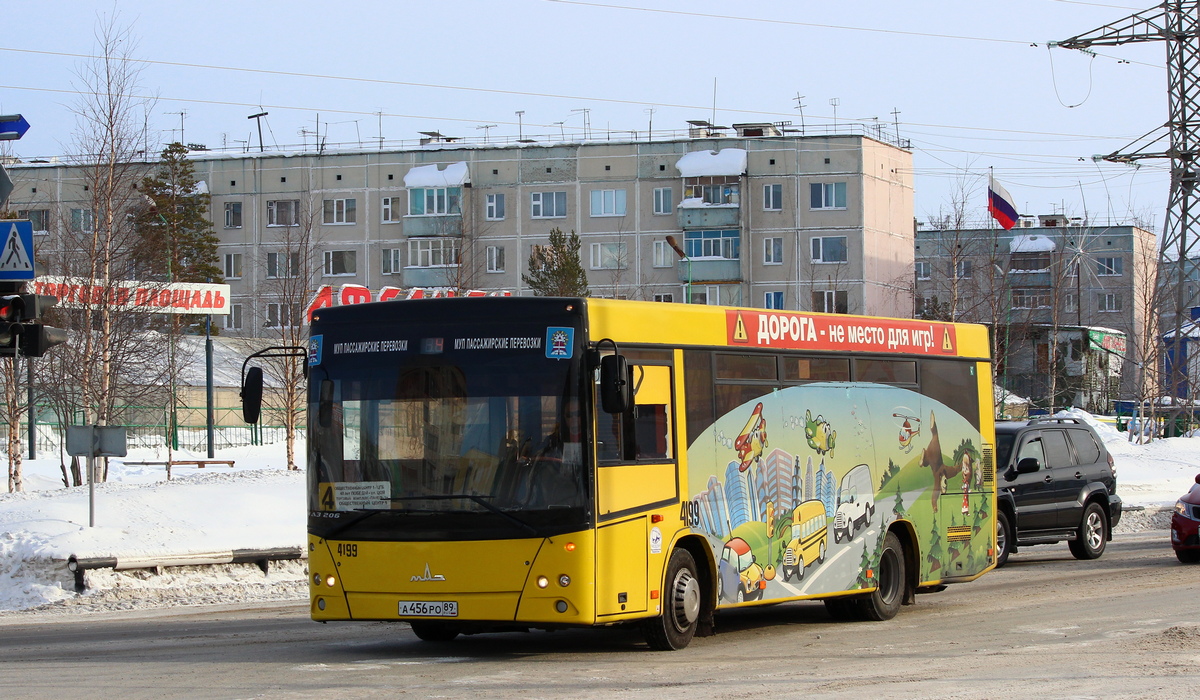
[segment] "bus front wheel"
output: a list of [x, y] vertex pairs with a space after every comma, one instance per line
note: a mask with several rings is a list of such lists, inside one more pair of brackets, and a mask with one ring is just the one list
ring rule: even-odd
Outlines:
[[688, 645], [696, 632], [702, 603], [702, 593], [695, 562], [691, 554], [686, 549], [675, 549], [669, 559], [662, 615], [646, 622], [645, 635], [648, 645], [655, 650], [667, 651], [682, 649]]

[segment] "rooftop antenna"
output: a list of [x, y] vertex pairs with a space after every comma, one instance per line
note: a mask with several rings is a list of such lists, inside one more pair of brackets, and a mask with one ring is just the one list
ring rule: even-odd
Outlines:
[[562, 140], [566, 142], [565, 135], [564, 121], [559, 121], [552, 124], [560, 126], [560, 132]]
[[514, 113], [518, 118], [518, 125], [519, 129], [518, 142], [524, 142], [523, 133], [523, 116], [525, 112], [524, 110], [518, 110]]
[[382, 150], [383, 148], [384, 138], [382, 135], [382, 120], [383, 112], [379, 110], [376, 114], [378, 118], [378, 133], [379, 149]]
[[484, 130], [484, 142], [485, 144], [489, 142], [490, 129], [499, 126], [496, 124], [489, 124], [485, 125], [479, 125], [475, 127], [477, 130], [480, 129]]
[[[178, 139], [179, 144], [184, 142], [184, 124], [186, 112], [185, 110], [182, 110], [178, 112], [168, 112], [168, 114], [178, 114], [180, 117], [179, 140]], [[170, 131], [174, 132], [174, 128]]]
[[656, 110], [652, 107], [650, 107], [642, 110], [649, 115], [648, 126], [648, 141], [652, 140], [652, 131], [653, 115]]
[[894, 119], [894, 126], [896, 134], [897, 140], [901, 139], [900, 138], [898, 126], [898, 116], [901, 112], [896, 108], [894, 108], [891, 113]]
[[572, 113], [582, 113], [584, 117], [583, 135], [584, 141], [590, 138], [590, 108], [582, 108], [571, 110]]
[[796, 107], [799, 111], [801, 122], [801, 134], [804, 135], [805, 131], [805, 120], [803, 110], [805, 105], [801, 102], [805, 97], [797, 92], [797, 96], [794, 98], [797, 103]]
[[837, 127], [837, 108], [840, 103], [840, 98], [834, 97], [835, 98], [830, 98], [829, 103], [833, 109], [833, 128], [836, 133]]
[[267, 116], [269, 112], [263, 111], [256, 114], [248, 116], [247, 119], [255, 119], [257, 123], [260, 145], [260, 153], [265, 150], [263, 142], [261, 123], [261, 118]]
[[710, 122], [713, 124], [717, 124], [716, 117], [717, 87], [717, 77], [714, 76], [713, 87], [713, 99], [712, 114]]

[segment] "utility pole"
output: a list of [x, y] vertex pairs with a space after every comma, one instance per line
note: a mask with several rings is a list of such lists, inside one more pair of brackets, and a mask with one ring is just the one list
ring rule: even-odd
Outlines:
[[[1159, 257], [1152, 312], [1160, 319], [1169, 302], [1173, 331], [1167, 354], [1168, 364], [1165, 390], [1174, 396], [1189, 379], [1183, 356], [1183, 325], [1188, 319], [1188, 310], [1197, 304], [1197, 291], [1190, 290], [1187, 282], [1200, 283], [1200, 260], [1195, 251], [1200, 234], [1200, 207], [1195, 200], [1197, 180], [1200, 175], [1200, 77], [1200, 0], [1165, 0], [1161, 5], [1134, 14], [1091, 31], [1053, 44], [1063, 48], [1087, 50], [1093, 47], [1160, 41], [1166, 42], [1169, 117], [1166, 123], [1130, 145], [1124, 153], [1115, 152], [1097, 158], [1126, 164], [1147, 159], [1169, 159], [1171, 178], [1170, 190]], [[1176, 408], [1171, 418], [1177, 418], [1182, 409]]]

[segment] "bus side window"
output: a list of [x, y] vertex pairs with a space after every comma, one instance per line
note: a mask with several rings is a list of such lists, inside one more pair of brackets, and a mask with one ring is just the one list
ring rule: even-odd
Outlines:
[[666, 366], [630, 364], [631, 381], [634, 388], [634, 405], [631, 411], [621, 414], [609, 414], [602, 410], [598, 395], [595, 405], [597, 457], [599, 463], [670, 460], [674, 458], [672, 416], [671, 368]]

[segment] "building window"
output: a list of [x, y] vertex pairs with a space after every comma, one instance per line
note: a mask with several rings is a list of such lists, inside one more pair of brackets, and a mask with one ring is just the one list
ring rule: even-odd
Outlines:
[[915, 298], [915, 317], [922, 318], [925, 314], [930, 313], [936, 310], [937, 302], [936, 297], [928, 296], [924, 296]]
[[567, 200], [565, 191], [557, 192], [537, 192], [531, 193], [531, 218], [562, 218], [567, 216]]
[[31, 221], [33, 232], [43, 234], [49, 231], [49, 209], [35, 209], [33, 210], [17, 210], [17, 218], [22, 219], [27, 219]]
[[226, 315], [225, 322], [225, 328], [229, 330], [242, 330], [243, 304], [232, 304], [230, 307], [230, 313]]
[[302, 317], [299, 304], [266, 303], [264, 327], [288, 327], [302, 322]]
[[848, 311], [848, 293], [845, 291], [825, 290], [825, 291], [812, 291], [812, 300], [813, 310], [817, 312], [846, 314]]
[[1051, 255], [1047, 252], [1037, 252], [1035, 253], [1014, 253], [1011, 257], [1009, 263], [1009, 270], [1015, 272], [1039, 272], [1049, 270], [1051, 263]]
[[94, 215], [92, 209], [70, 209], [70, 227], [72, 232], [79, 233], [92, 233], [94, 230]]
[[351, 224], [356, 222], [356, 199], [329, 199], [323, 201], [323, 224]]
[[672, 188], [668, 187], [658, 188], [653, 189], [654, 205], [653, 213], [656, 215], [668, 215], [672, 213], [673, 205], [673, 199]]
[[1078, 300], [1076, 294], [1066, 294], [1064, 297], [1064, 311], [1068, 313], [1074, 313], [1078, 311]]
[[401, 210], [402, 204], [402, 198], [399, 196], [392, 196], [381, 198], [382, 220], [383, 223], [395, 223], [400, 221], [402, 216]]
[[624, 243], [591, 243], [591, 269], [595, 270], [602, 269], [624, 269], [626, 265], [626, 247]]
[[1114, 312], [1121, 311], [1122, 307], [1122, 302], [1120, 294], [1110, 293], [1100, 293], [1098, 296], [1098, 310], [1102, 312]]
[[1032, 288], [1028, 289], [1014, 289], [1012, 293], [1012, 306], [1016, 309], [1028, 309], [1049, 308], [1051, 303], [1051, 291], [1046, 288]]
[[403, 267], [401, 257], [402, 250], [397, 248], [382, 250], [381, 273], [386, 275], [397, 274], [401, 272]]
[[1118, 276], [1122, 275], [1123, 259], [1118, 257], [1101, 257], [1097, 259], [1097, 276]]
[[653, 294], [653, 301], [658, 302], [669, 303], [673, 303], [673, 294], [669, 293], [664, 294]]
[[810, 209], [846, 209], [846, 182], [837, 182], [835, 183], [810, 183]]
[[703, 258], [716, 259], [728, 259], [735, 260], [740, 259], [740, 237], [739, 230], [686, 231], [684, 235], [684, 251], [689, 259], [694, 260]]
[[299, 253], [294, 252], [290, 253], [267, 252], [267, 278], [297, 277], [299, 269]]
[[275, 200], [267, 202], [267, 226], [294, 226], [298, 225], [299, 221], [298, 213], [299, 209], [299, 200]]
[[732, 183], [724, 184], [695, 185], [686, 189], [685, 194], [688, 198], [698, 198], [707, 204], [737, 204], [740, 199], [740, 186]]
[[764, 309], [780, 310], [784, 308], [784, 292], [780, 291], [775, 291], [773, 292], [766, 292], [764, 295]]
[[778, 211], [782, 210], [782, 184], [766, 184], [763, 188], [763, 209], [769, 211]]
[[500, 246], [487, 246], [486, 251], [486, 271], [489, 273], [500, 273], [505, 271], [504, 247]]
[[230, 253], [224, 255], [224, 277], [227, 279], [237, 279], [242, 277], [242, 253]]
[[461, 214], [461, 187], [445, 187], [443, 188], [414, 188], [409, 190], [409, 204], [408, 215], [413, 216], [423, 216]]
[[454, 238], [418, 238], [409, 240], [409, 267], [421, 268], [436, 267], [450, 267], [458, 264], [459, 256], [459, 240]]
[[501, 193], [496, 194], [488, 194], [486, 197], [486, 209], [485, 216], [486, 220], [496, 221], [505, 219], [505, 195]]
[[655, 240], [653, 250], [653, 267], [658, 268], [664, 268], [671, 267], [674, 263], [676, 257], [676, 253], [665, 240]]
[[[780, 237], [764, 238], [764, 265], [779, 265], [783, 263], [783, 239]], [[770, 309], [776, 307], [766, 307]]]
[[973, 274], [973, 264], [971, 260], [960, 260], [955, 262], [951, 262], [949, 266], [950, 271], [953, 277], [957, 279], [970, 279]]
[[847, 238], [843, 236], [831, 236], [829, 237], [815, 237], [811, 239], [812, 262], [817, 263], [834, 263], [847, 261]]
[[591, 190], [591, 216], [595, 217], [612, 216], [624, 216], [626, 212], [626, 190], [614, 190]]
[[224, 205], [224, 228], [229, 229], [233, 229], [242, 228], [242, 202], [226, 202]]
[[323, 258], [323, 276], [335, 276], [352, 275], [356, 274], [356, 251], [350, 250], [337, 250], [333, 251], [324, 251]]
[[931, 277], [931, 266], [929, 262], [925, 261], [917, 261], [915, 264], [915, 272], [917, 280], [929, 280]]

